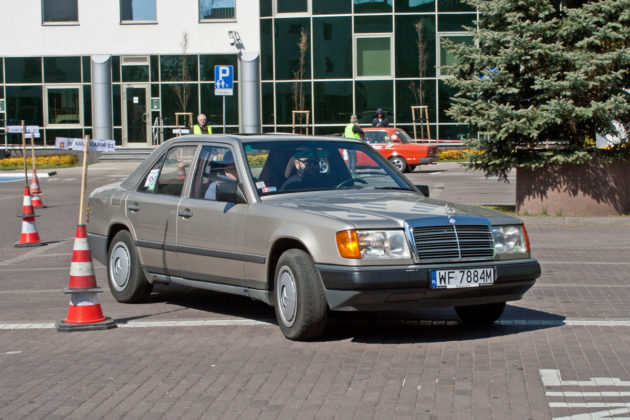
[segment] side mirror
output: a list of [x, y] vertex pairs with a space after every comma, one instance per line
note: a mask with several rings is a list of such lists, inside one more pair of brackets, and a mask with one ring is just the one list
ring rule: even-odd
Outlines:
[[223, 182], [216, 185], [216, 201], [226, 202], [238, 204], [241, 203], [246, 203], [247, 201], [244, 194], [241, 189], [240, 184], [235, 182]]
[[424, 196], [428, 198], [429, 196], [429, 186], [427, 185], [415, 185], [415, 186]]

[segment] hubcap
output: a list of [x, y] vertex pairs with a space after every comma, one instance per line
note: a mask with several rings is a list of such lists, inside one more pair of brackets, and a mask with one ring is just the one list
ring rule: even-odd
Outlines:
[[392, 163], [398, 170], [402, 171], [403, 165], [401, 160], [397, 158], [392, 160]]
[[276, 292], [277, 302], [280, 316], [282, 321], [286, 326], [291, 327], [295, 321], [297, 306], [297, 296], [294, 276], [290, 268], [284, 265], [279, 272]]
[[112, 285], [118, 291], [123, 291], [127, 286], [129, 281], [131, 265], [130, 264], [130, 255], [129, 250], [124, 243], [118, 243], [112, 251], [109, 262], [109, 272]]

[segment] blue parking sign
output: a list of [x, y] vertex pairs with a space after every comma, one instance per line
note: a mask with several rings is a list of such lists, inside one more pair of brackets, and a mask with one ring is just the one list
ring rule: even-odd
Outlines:
[[229, 65], [215, 65], [215, 95], [224, 96], [229, 96], [233, 95], [233, 66]]

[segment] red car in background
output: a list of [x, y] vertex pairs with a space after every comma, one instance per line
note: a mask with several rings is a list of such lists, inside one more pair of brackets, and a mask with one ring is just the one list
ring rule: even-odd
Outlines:
[[415, 143], [404, 130], [397, 128], [381, 128], [373, 127], [371, 128], [364, 128], [364, 140], [380, 153], [402, 172], [409, 172], [414, 170], [417, 165], [435, 163], [438, 159], [438, 144], [427, 144]]

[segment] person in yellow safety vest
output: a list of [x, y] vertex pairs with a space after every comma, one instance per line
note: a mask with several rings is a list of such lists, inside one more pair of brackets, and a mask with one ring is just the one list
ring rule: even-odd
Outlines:
[[345, 138], [349, 138], [353, 139], [362, 140], [364, 136], [363, 130], [359, 127], [358, 122], [358, 117], [353, 113], [350, 119], [350, 123], [346, 125], [344, 135]]
[[212, 130], [210, 126], [205, 124], [207, 120], [205, 114], [199, 114], [197, 117], [198, 124], [195, 124], [193, 128], [193, 134], [212, 134]]
[[[359, 140], [363, 140], [364, 136], [363, 130], [359, 127], [358, 123], [358, 119], [356, 115], [352, 114], [350, 119], [350, 123], [346, 125], [344, 135], [345, 138], [355, 139]], [[348, 166], [350, 171], [353, 172], [356, 170], [356, 151], [352, 150], [348, 150], [347, 154]]]

